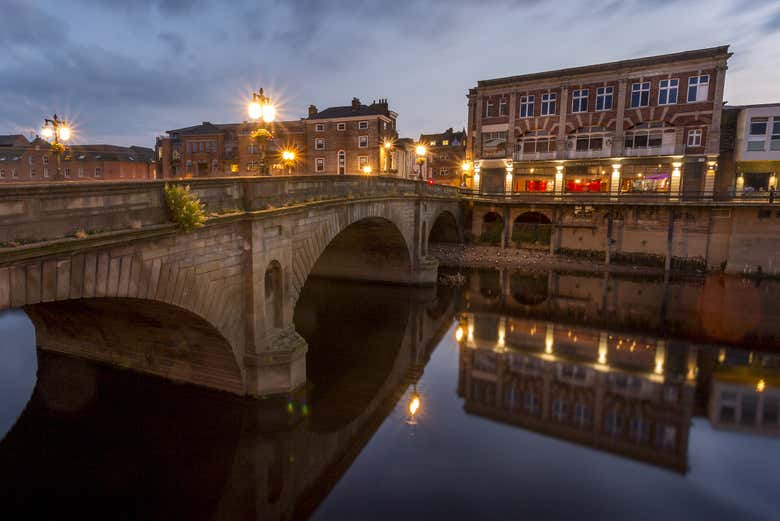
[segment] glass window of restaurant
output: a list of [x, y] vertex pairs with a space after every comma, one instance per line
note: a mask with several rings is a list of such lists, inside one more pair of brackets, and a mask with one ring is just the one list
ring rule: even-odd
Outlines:
[[770, 187], [770, 182], [771, 172], [746, 172], [741, 174], [744, 180], [743, 191], [746, 194], [766, 193]]
[[609, 188], [610, 171], [604, 166], [567, 165], [565, 171], [565, 192], [570, 193], [595, 192], [607, 192]]
[[671, 164], [634, 165], [626, 164], [621, 169], [620, 192], [637, 192], [641, 193], [654, 192], [668, 192], [670, 187], [671, 173], [673, 169]]
[[555, 168], [551, 166], [538, 166], [534, 167], [524, 166], [516, 166], [514, 170], [513, 187], [513, 192], [552, 192], [554, 189], [554, 180]]

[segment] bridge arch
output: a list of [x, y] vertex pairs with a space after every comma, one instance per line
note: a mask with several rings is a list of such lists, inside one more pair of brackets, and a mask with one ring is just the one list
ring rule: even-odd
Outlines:
[[455, 243], [460, 242], [457, 219], [451, 211], [447, 210], [443, 210], [436, 216], [427, 238], [428, 244], [445, 243]]

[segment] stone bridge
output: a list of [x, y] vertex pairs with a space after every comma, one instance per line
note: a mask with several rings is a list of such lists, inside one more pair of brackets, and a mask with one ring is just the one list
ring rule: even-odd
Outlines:
[[[121, 357], [97, 348], [74, 351], [65, 343], [49, 342], [46, 348], [142, 371], [240, 393], [255, 395], [292, 391], [306, 380], [306, 343], [294, 330], [293, 315], [299, 294], [310, 275], [412, 285], [434, 285], [438, 263], [427, 255], [429, 239], [458, 239], [460, 215], [456, 191], [450, 188], [391, 178], [340, 176], [330, 177], [225, 178], [187, 181], [206, 207], [209, 217], [204, 227], [189, 233], [180, 232], [168, 219], [162, 182], [59, 184], [5, 188], [0, 192], [0, 310], [63, 302], [89, 307], [91, 298], [134, 299], [181, 308], [204, 319], [228, 342], [231, 353], [201, 353], [200, 360], [220, 360], [220, 371], [209, 374], [208, 363], [195, 369], [194, 354], [161, 345], [176, 362], [162, 367], [150, 365], [147, 353], [127, 349]], [[49, 313], [49, 320], [67, 314], [68, 306], [60, 304], [60, 314]], [[46, 330], [45, 312], [37, 322], [39, 330]], [[100, 337], [110, 333], [105, 327], [94, 332]], [[124, 311], [120, 303], [113, 314], [121, 316]], [[98, 327], [85, 322], [72, 327]]]

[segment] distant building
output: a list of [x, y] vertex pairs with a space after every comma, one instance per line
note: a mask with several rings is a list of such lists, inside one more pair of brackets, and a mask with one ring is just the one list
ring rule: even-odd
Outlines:
[[385, 172], [387, 168], [384, 143], [395, 140], [397, 114], [390, 110], [386, 98], [375, 101], [368, 105], [363, 105], [358, 98], [353, 98], [351, 105], [332, 107], [320, 111], [313, 105], [309, 106], [308, 117], [305, 121], [306, 129], [306, 150], [305, 161], [308, 173], [332, 175], [361, 174], [365, 166], [370, 167], [373, 173]]
[[[156, 146], [162, 173], [164, 178], [238, 176], [243, 175], [259, 175], [261, 162], [261, 150], [250, 134], [261, 126], [252, 122], [221, 124], [203, 122], [199, 125], [166, 131], [167, 137], [158, 138]], [[303, 122], [298, 121], [273, 122], [266, 126], [275, 137], [266, 144], [266, 158], [271, 174], [276, 170], [292, 174], [303, 173], [301, 159], [305, 145]], [[295, 151], [298, 161], [291, 165], [283, 164], [281, 154], [283, 150]]]
[[738, 197], [767, 197], [770, 187], [778, 188], [777, 177], [780, 172], [780, 103], [724, 107], [721, 137], [721, 160], [719, 164], [723, 179], [720, 189], [725, 192], [732, 193]]
[[466, 130], [454, 131], [452, 127], [443, 132], [435, 134], [421, 134], [419, 142], [426, 146], [428, 154], [428, 174], [436, 183], [460, 186], [462, 179], [462, 164], [465, 158], [466, 146]]
[[416, 163], [416, 155], [415, 151], [417, 143], [411, 138], [399, 138], [394, 143], [394, 158], [393, 163], [395, 171], [392, 174], [402, 178], [415, 180], [419, 178], [418, 166]]
[[[123, 180], [134, 181], [156, 179], [157, 167], [152, 149], [134, 146], [128, 147], [100, 144], [93, 145], [77, 145], [67, 146], [61, 157], [61, 176], [58, 180], [67, 181]], [[18, 182], [22, 183], [55, 181], [56, 172], [56, 157], [51, 151], [49, 143], [37, 137], [30, 143], [23, 135], [5, 141], [8, 136], [1, 136], [0, 143], [11, 142], [11, 145], [0, 145], [0, 183]]]
[[714, 191], [719, 151], [725, 74], [730, 53], [727, 46], [717, 47], [531, 74], [478, 81], [468, 94], [467, 155], [475, 161], [475, 187], [484, 192], [545, 192], [568, 193], [588, 192], [678, 194], [711, 196]]

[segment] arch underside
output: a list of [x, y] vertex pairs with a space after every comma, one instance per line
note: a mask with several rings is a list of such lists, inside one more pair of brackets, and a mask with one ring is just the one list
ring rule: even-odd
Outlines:
[[213, 326], [192, 313], [168, 304], [137, 299], [117, 298], [99, 298], [54, 302], [31, 305], [24, 308], [35, 326], [37, 347], [41, 350], [60, 353], [185, 383], [203, 386], [238, 394], [244, 394], [242, 373], [229, 343]]

